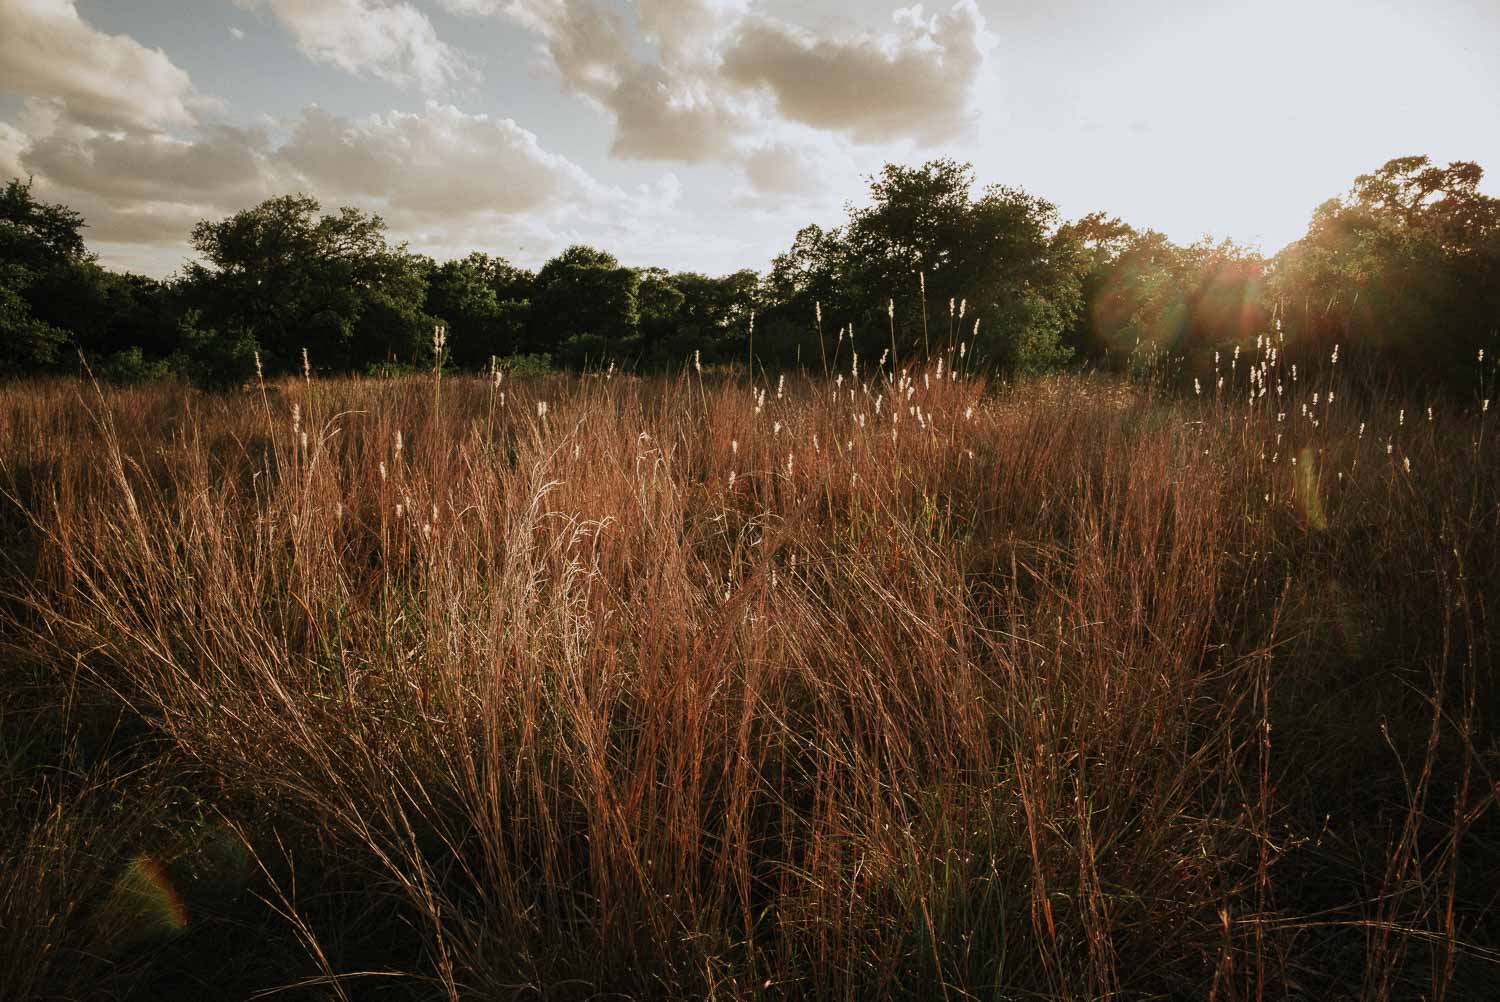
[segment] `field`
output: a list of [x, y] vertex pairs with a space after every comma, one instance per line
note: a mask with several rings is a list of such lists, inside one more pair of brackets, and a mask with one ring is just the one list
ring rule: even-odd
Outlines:
[[1002, 386], [936, 361], [910, 372], [761, 380], [689, 367], [676, 377], [287, 379], [215, 396], [168, 384], [115, 388], [65, 381], [0, 386], [1, 639], [0, 998], [695, 999], [1476, 999], [1500, 997], [1494, 604], [1500, 600], [1500, 450], [1487, 403], [1494, 362], [1480, 364], [1472, 399], [1402, 399], [1328, 365], [1299, 377], [1262, 348], [1231, 359], [1194, 394], [1082, 375]]

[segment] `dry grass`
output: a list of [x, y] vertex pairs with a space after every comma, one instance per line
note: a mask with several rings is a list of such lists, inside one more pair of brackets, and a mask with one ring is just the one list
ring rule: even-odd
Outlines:
[[[1409, 405], [1328, 397], [1329, 375], [1247, 401], [1244, 358], [1219, 393], [1179, 403], [1119, 384], [1068, 378], [1000, 392], [931, 367], [894, 387], [882, 376], [759, 387], [690, 370], [674, 381], [597, 376], [496, 384], [475, 379], [285, 381], [241, 396], [53, 384], [0, 388], [4, 548], [9, 555], [7, 781], [20, 806], [3, 851], [0, 993], [8, 998], [201, 991], [203, 970], [226, 995], [290, 986], [309, 997], [554, 998], [1473, 998], [1497, 990], [1495, 699], [1488, 622], [1500, 568], [1500, 459], [1478, 407]], [[103, 920], [136, 906], [143, 854], [161, 863], [160, 886], [242, 885], [124, 934]]]

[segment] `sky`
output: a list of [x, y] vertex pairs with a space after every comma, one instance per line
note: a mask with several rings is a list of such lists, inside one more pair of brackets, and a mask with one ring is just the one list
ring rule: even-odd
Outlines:
[[32, 176], [36, 196], [83, 212], [88, 243], [105, 265], [164, 277], [192, 257], [190, 228], [294, 190], [382, 215], [393, 238], [440, 259], [482, 250], [532, 268], [573, 242], [605, 248], [627, 264], [716, 273], [767, 266], [805, 224], [838, 225], [883, 165], [948, 157], [972, 163], [978, 183], [1018, 187], [1056, 203], [1064, 219], [1100, 210], [1185, 243], [1210, 235], [1274, 251], [1301, 235], [1314, 208], [1392, 157], [1423, 153], [1442, 163], [1471, 159], [1494, 171], [1481, 188], [1500, 195], [1500, 1], [1492, 0], [1049, 0], [965, 0], [914, 5], [766, 0], [0, 0], [0, 178]]

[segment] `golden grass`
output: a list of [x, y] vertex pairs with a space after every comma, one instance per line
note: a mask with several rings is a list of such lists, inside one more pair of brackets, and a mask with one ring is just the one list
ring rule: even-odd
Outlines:
[[[5, 544], [13, 565], [4, 625], [18, 681], [42, 706], [65, 691], [124, 716], [130, 764], [108, 774], [113, 798], [189, 790], [209, 830], [238, 832], [254, 855], [262, 927], [299, 944], [300, 966], [274, 976], [242, 962], [244, 992], [291, 983], [352, 999], [379, 990], [435, 998], [1061, 998], [1465, 997], [1495, 982], [1496, 935], [1484, 878], [1496, 864], [1489, 606], [1496, 598], [1500, 465], [1478, 405], [1424, 410], [1339, 394], [1303, 382], [1248, 403], [1243, 363], [1229, 391], [1179, 403], [1124, 384], [1067, 377], [1000, 391], [950, 371], [760, 386], [690, 369], [674, 380], [602, 375], [499, 383], [479, 380], [299, 380], [217, 398], [166, 387], [102, 390], [70, 383], [0, 388]], [[192, 842], [178, 827], [120, 840], [118, 857], [81, 847], [116, 822], [98, 805], [39, 789], [24, 764], [11, 771], [28, 819], [14, 829], [0, 890], [7, 922], [80, 927], [139, 853]], [[41, 965], [7, 957], [14, 997], [44, 993], [98, 944], [79, 931]], [[91, 883], [43, 897], [18, 890], [19, 873], [45, 872], [61, 849], [110, 860]], [[170, 939], [179, 955], [213, 916], [187, 907]], [[311, 872], [337, 893], [298, 890]]]

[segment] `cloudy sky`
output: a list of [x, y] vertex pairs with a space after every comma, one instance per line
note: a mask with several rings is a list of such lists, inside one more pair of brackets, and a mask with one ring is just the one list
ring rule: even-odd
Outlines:
[[1314, 207], [1390, 157], [1423, 152], [1439, 160], [1476, 160], [1496, 173], [1484, 187], [1500, 194], [1500, 3], [1486, 0], [965, 0], [903, 7], [864, 0], [0, 0], [0, 177], [34, 175], [38, 194], [86, 213], [90, 244], [109, 265], [163, 276], [181, 266], [191, 225], [293, 190], [382, 213], [395, 236], [441, 258], [480, 248], [532, 266], [575, 241], [609, 248], [627, 263], [718, 272], [766, 265], [805, 222], [836, 223], [882, 163], [950, 156], [973, 163], [980, 181], [1016, 185], [1053, 200], [1069, 218], [1100, 208], [1185, 242], [1210, 233], [1276, 249], [1299, 235]]

